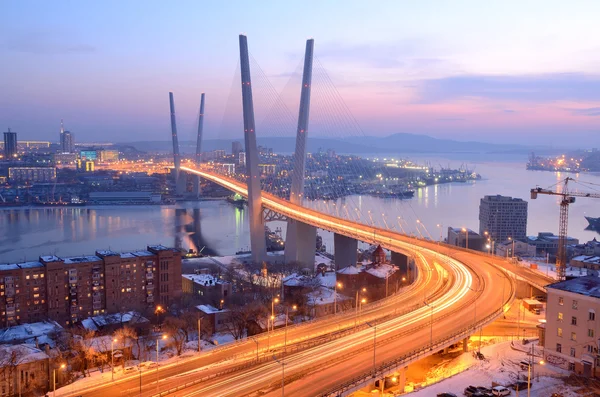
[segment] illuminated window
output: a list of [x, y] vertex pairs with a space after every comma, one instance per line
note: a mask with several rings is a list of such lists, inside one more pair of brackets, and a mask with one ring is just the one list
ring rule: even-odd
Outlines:
[[558, 299], [558, 303], [559, 305], [563, 305], [564, 303], [564, 299], [563, 297], [559, 297]]
[[557, 336], [562, 337], [563, 334], [562, 329], [563, 328], [557, 328]]
[[563, 319], [563, 313], [561, 312], [559, 312], [557, 317], [558, 321], [562, 321]]

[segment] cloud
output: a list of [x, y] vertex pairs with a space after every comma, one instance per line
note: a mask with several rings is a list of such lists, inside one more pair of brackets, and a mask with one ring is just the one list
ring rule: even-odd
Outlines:
[[504, 109], [503, 112], [506, 113], [516, 113], [516, 110], [510, 109]]
[[437, 118], [436, 121], [449, 122], [465, 121], [467, 119], [462, 118], [448, 117], [445, 117], [441, 118]]
[[88, 53], [96, 51], [96, 47], [88, 44], [78, 42], [66, 37], [59, 37], [59, 35], [45, 32], [30, 32], [22, 34], [17, 34], [6, 38], [2, 46], [10, 51], [42, 55], [50, 54], [54, 55], [59, 54]]
[[595, 108], [579, 109], [571, 109], [573, 114], [575, 115], [592, 116], [600, 116], [600, 107], [593, 107]]
[[548, 102], [564, 100], [582, 100], [595, 101], [600, 100], [600, 76], [577, 73], [563, 74], [531, 75], [508, 76], [466, 75], [436, 79], [422, 80], [417, 91], [418, 102], [429, 103], [449, 101], [461, 98], [485, 98], [499, 100], [512, 100], [542, 102]]

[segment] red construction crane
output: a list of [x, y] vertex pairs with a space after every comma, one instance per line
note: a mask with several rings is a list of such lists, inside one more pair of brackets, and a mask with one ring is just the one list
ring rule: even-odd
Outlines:
[[[531, 199], [536, 199], [538, 194], [553, 195], [561, 196], [560, 209], [559, 232], [558, 250], [556, 260], [556, 269], [558, 280], [564, 280], [566, 275], [566, 251], [568, 220], [568, 214], [569, 204], [575, 203], [575, 197], [581, 197], [600, 198], [600, 193], [592, 193], [570, 192], [568, 188], [568, 182], [571, 181], [582, 184], [584, 182], [578, 181], [570, 177], [568, 177], [563, 180], [563, 188], [558, 191], [537, 187], [531, 190]], [[595, 184], [586, 183], [586, 185], [593, 185]]]

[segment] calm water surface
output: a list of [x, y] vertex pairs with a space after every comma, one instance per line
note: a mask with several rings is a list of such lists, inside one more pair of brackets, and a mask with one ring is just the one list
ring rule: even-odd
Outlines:
[[[0, 210], [0, 263], [34, 259], [43, 254], [54, 254], [63, 256], [89, 254], [98, 249], [121, 251], [141, 249], [147, 245], [160, 243], [164, 245], [196, 249], [206, 247], [204, 252], [225, 255], [249, 248], [248, 211], [238, 209], [224, 201], [183, 202], [173, 206], [105, 206], [55, 209], [40, 208]], [[364, 222], [395, 228], [439, 238], [441, 229], [435, 225], [466, 227], [478, 231], [478, 201], [485, 195], [501, 194], [526, 199], [529, 203], [528, 234], [533, 235], [541, 231], [558, 232], [558, 197], [541, 196], [536, 200], [529, 200], [529, 190], [535, 186], [548, 187], [565, 178], [566, 174], [525, 170], [522, 157], [515, 161], [494, 161], [493, 156], [479, 157], [470, 156], [469, 167], [482, 175], [485, 179], [471, 183], [457, 183], [431, 186], [419, 189], [412, 200], [379, 199], [367, 196], [351, 196], [333, 203], [314, 202], [310, 205], [322, 210], [346, 215], [343, 203], [350, 212], [357, 207]], [[569, 235], [586, 241], [599, 236], [596, 232], [585, 230], [587, 223], [583, 215], [600, 217], [600, 199], [578, 199], [570, 208]], [[440, 165], [458, 168], [463, 161], [456, 158], [429, 158], [412, 156], [414, 161], [428, 161], [436, 168]], [[577, 179], [599, 185], [585, 191], [600, 192], [600, 175], [587, 174], [568, 174]], [[331, 234], [320, 231], [329, 250], [333, 247]], [[286, 228], [283, 222], [274, 222], [268, 225], [274, 230], [278, 227]], [[417, 218], [425, 225], [417, 228]], [[356, 211], [349, 216], [357, 218]], [[399, 225], [398, 216], [402, 218]]]

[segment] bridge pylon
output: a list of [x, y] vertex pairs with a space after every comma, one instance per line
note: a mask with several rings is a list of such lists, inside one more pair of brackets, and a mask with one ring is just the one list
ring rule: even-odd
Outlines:
[[[308, 39], [306, 44], [300, 102], [299, 111], [295, 150], [293, 158], [293, 164], [290, 200], [292, 203], [301, 205], [304, 191], [305, 168], [306, 158], [306, 142], [308, 133], [309, 121], [311, 88], [312, 82], [312, 72], [314, 43], [314, 39]], [[285, 251], [285, 256], [284, 258], [286, 263], [297, 262], [312, 266], [315, 260], [316, 240], [316, 227], [303, 223], [289, 218], [287, 225]]]
[[173, 93], [169, 91], [170, 110], [170, 114], [171, 128], [173, 149], [174, 167], [174, 176], [176, 183], [176, 193], [179, 195], [184, 193], [185, 189], [185, 184], [186, 179], [184, 174], [180, 170], [181, 161], [180, 156], [176, 123], [176, 118], [174, 100]]
[[239, 38], [242, 93], [243, 116], [244, 124], [244, 137], [246, 154], [248, 201], [251, 247], [252, 260], [257, 263], [267, 260], [266, 248], [265, 227], [263, 219], [261, 190], [260, 181], [260, 175], [258, 165], [259, 160], [256, 139], [251, 80], [247, 39], [246, 35], [240, 35]]
[[[205, 93], [201, 93], [201, 97], [199, 115], [198, 120], [197, 141], [195, 157], [195, 165], [200, 166], [202, 158], [202, 148], [203, 126], [204, 115], [205, 99]], [[201, 192], [200, 185], [200, 176], [193, 176], [193, 194], [197, 200], [200, 196]]]

